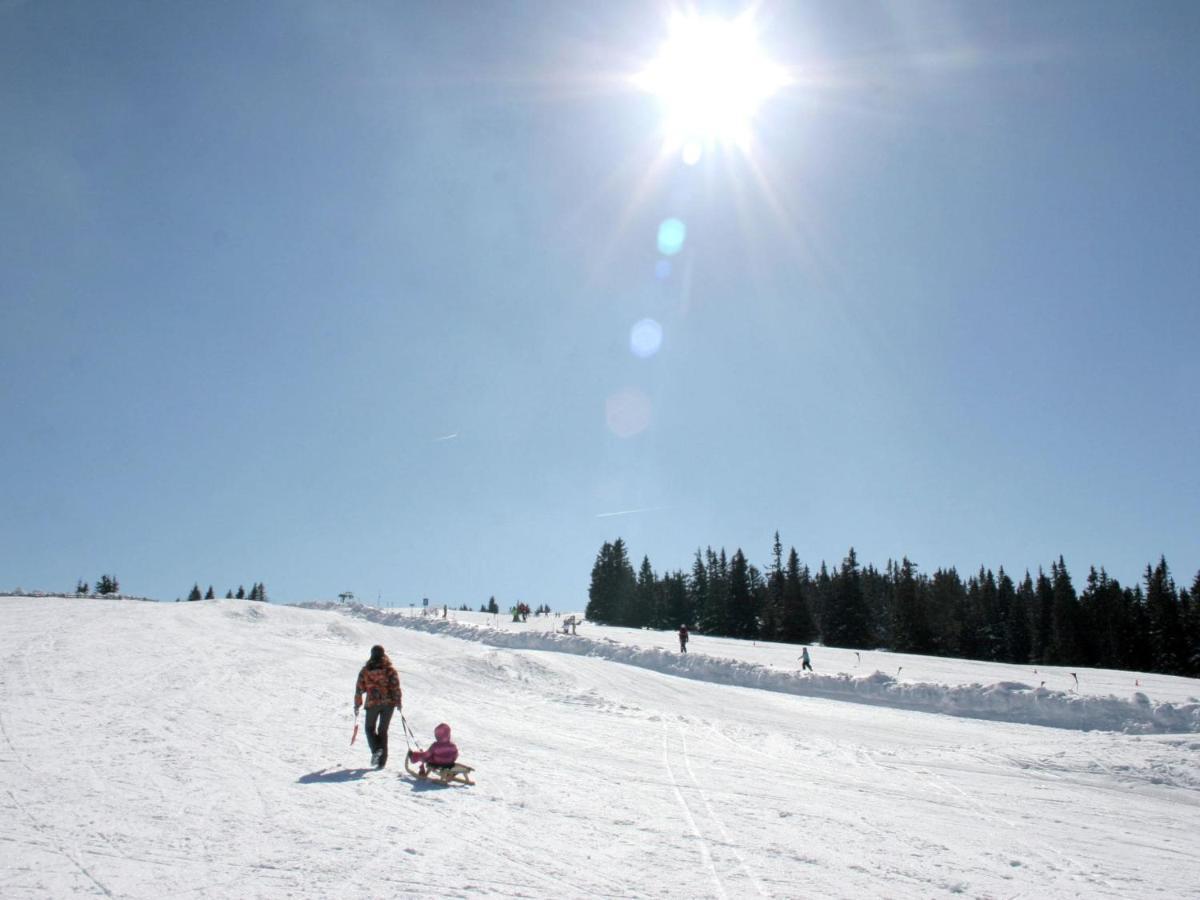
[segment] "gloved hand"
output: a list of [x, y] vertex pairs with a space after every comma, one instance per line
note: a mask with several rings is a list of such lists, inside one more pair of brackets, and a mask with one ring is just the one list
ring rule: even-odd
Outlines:
[[354, 708], [354, 714], [356, 718], [359, 716], [360, 711], [360, 707], [356, 705]]

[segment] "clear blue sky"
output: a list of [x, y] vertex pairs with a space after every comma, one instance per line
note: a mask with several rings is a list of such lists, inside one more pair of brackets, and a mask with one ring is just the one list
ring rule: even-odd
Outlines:
[[[343, 589], [392, 602], [582, 604], [599, 544], [619, 536], [660, 570], [688, 567], [697, 546], [743, 547], [752, 562], [767, 563], [774, 530], [809, 563], [838, 562], [852, 544], [866, 563], [908, 555], [922, 567], [1035, 569], [1063, 554], [1078, 585], [1094, 563], [1128, 584], [1162, 553], [1186, 584], [1200, 564], [1200, 3], [775, 3], [760, 7], [761, 42], [797, 79], [761, 108], [750, 154], [713, 148], [694, 167], [661, 153], [659, 104], [626, 84], [665, 38], [665, 8], [639, 2], [486, 4], [0, 2], [0, 588], [59, 589], [115, 571], [126, 591], [173, 600], [196, 582], [218, 590], [263, 580], [276, 601], [331, 597]], [[661, 221], [682, 221], [687, 237], [667, 273], [655, 243]], [[645, 318], [661, 326], [661, 346], [645, 358], [632, 352], [631, 330]]]

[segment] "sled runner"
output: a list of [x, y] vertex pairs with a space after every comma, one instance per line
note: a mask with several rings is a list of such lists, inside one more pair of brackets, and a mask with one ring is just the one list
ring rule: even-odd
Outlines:
[[469, 785], [476, 784], [469, 777], [474, 768], [458, 763], [447, 766], [438, 766], [424, 763], [419, 765], [418, 769], [414, 770], [410, 759], [406, 754], [404, 762], [405, 768], [409, 775], [418, 780], [433, 781], [448, 785], [454, 783]]

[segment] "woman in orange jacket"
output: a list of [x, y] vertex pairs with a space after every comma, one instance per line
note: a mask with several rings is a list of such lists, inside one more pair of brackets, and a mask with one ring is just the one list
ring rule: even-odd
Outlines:
[[402, 707], [402, 692], [398, 675], [382, 646], [376, 645], [371, 648], [370, 658], [360, 671], [356, 685], [354, 704], [356, 718], [363, 703], [362, 698], [365, 693], [366, 718], [365, 723], [367, 744], [372, 752], [372, 765], [381, 769], [386, 765], [388, 754], [388, 730], [394, 710]]

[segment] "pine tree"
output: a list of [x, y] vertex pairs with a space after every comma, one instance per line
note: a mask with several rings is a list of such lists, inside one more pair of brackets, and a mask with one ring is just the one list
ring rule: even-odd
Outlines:
[[1056, 564], [1052, 564], [1052, 598], [1049, 661], [1064, 665], [1077, 664], [1080, 654], [1077, 633], [1078, 603], [1076, 594], [1061, 554]]
[[1004, 616], [1001, 609], [1002, 603], [996, 577], [992, 571], [981, 567], [979, 602], [977, 612], [979, 623], [979, 636], [977, 642], [978, 659], [997, 661], [1003, 657], [1004, 635]]
[[758, 576], [751, 576], [752, 569], [749, 565], [740, 547], [735, 552], [730, 562], [729, 573], [728, 635], [735, 637], [748, 639], [757, 636], [758, 620], [755, 600], [754, 583]]
[[771, 566], [766, 578], [766, 586], [765, 595], [760, 606], [760, 614], [761, 618], [759, 636], [765, 640], [779, 640], [783, 634], [783, 623], [785, 604], [785, 578], [782, 555], [782, 547], [778, 531], [776, 531], [773, 540]]
[[1106, 592], [1099, 573], [1094, 566], [1090, 566], [1084, 589], [1079, 595], [1078, 632], [1081, 652], [1080, 665], [1096, 666], [1100, 659], [1108, 660], [1108, 667], [1115, 667], [1115, 653], [1109, 643], [1109, 636], [1104, 628]]
[[979, 574], [968, 579], [965, 588], [965, 600], [956, 606], [954, 630], [958, 636], [957, 654], [964, 658], [980, 658], [980, 629], [982, 625], [982, 580], [985, 570], [981, 567]]
[[[872, 565], [867, 565], [862, 571], [860, 580], [866, 619], [865, 636], [863, 640], [877, 646], [887, 646], [890, 640], [890, 619], [893, 600], [891, 579], [889, 575], [881, 572]], [[893, 564], [889, 561], [889, 567]]]
[[264, 603], [269, 602], [267, 592], [265, 587], [265, 583], [258, 583], [258, 601]]
[[1015, 595], [1011, 614], [1006, 631], [1006, 641], [1008, 657], [1012, 662], [1027, 663], [1033, 660], [1033, 643], [1032, 620], [1037, 601], [1036, 593], [1031, 574], [1026, 570], [1024, 579], [1018, 587]]
[[915, 563], [905, 557], [894, 573], [895, 582], [892, 612], [892, 648], [899, 652], [926, 653], [932, 649], [927, 618], [923, 606]]
[[188, 594], [187, 600], [191, 602], [202, 600], [202, 595], [197, 582]]
[[808, 568], [800, 565], [794, 546], [789, 553], [784, 575], [781, 637], [785, 642], [803, 644], [813, 643], [818, 635], [811, 611], [809, 599], [813, 589]]
[[592, 569], [587, 603], [584, 616], [590, 621], [602, 624], [611, 623], [615, 618], [615, 609], [609, 583], [609, 573], [611, 566], [612, 545], [606, 540], [598, 553]]
[[966, 601], [966, 589], [955, 567], [935, 571], [928, 586], [926, 608], [930, 625], [932, 652], [941, 655], [960, 655], [962, 643], [962, 608]]
[[829, 620], [825, 628], [825, 641], [831, 645], [849, 648], [867, 648], [871, 641], [869, 615], [863, 595], [860, 570], [855, 552], [852, 546], [834, 581], [832, 602], [829, 609]]
[[205, 594], [204, 599], [209, 599], [207, 600], [215, 599], [214, 589], [211, 584]]
[[1153, 666], [1155, 671], [1173, 674], [1183, 674], [1188, 653], [1178, 594], [1164, 557], [1160, 557], [1160, 563], [1153, 569], [1147, 566], [1145, 575], [1146, 593], [1146, 610], [1148, 615], [1149, 637]]
[[657, 622], [661, 620], [661, 616], [656, 609], [657, 603], [657, 581], [648, 556], [644, 556], [636, 581], [631, 608], [626, 618], [629, 627], [640, 628], [647, 626], [653, 621]]
[[707, 569], [701, 551], [697, 548], [688, 585], [690, 614], [688, 618], [682, 620], [681, 624], [687, 624], [690, 628], [698, 628], [704, 612], [707, 608], [709, 589]]
[[818, 629], [824, 643], [829, 643], [827, 623], [831, 621], [830, 609], [833, 602], [833, 580], [828, 571], [826, 563], [823, 559], [814, 583], [814, 606]]
[[1053, 662], [1052, 639], [1053, 607], [1054, 596], [1052, 582], [1039, 567], [1039, 574], [1036, 581], [1034, 608], [1033, 613], [1032, 656], [1033, 661], [1044, 663]]
[[997, 600], [999, 615], [999, 636], [998, 659], [1007, 662], [1025, 662], [1027, 658], [1028, 627], [1027, 613], [1018, 596], [1017, 588], [1010, 576], [1000, 567], [997, 578]]
[[586, 619], [602, 624], [624, 625], [628, 623], [636, 601], [636, 577], [629, 561], [623, 540], [619, 538], [615, 542], [603, 544], [593, 567], [588, 602], [585, 612]]
[[225, 599], [233, 599], [234, 597], [232, 589], [228, 589], [226, 594]]
[[1193, 582], [1192, 588], [1188, 594], [1188, 602], [1185, 612], [1185, 629], [1187, 652], [1185, 669], [1187, 674], [1193, 677], [1200, 677], [1200, 571], [1198, 571]]
[[240, 584], [235, 596], [237, 599], [246, 599], [245, 591], [243, 586]]
[[700, 612], [700, 628], [706, 634], [725, 636], [731, 635], [730, 612], [730, 598], [729, 567], [724, 548], [717, 555], [710, 546], [706, 552], [706, 573], [708, 588], [704, 607]]
[[637, 620], [637, 614], [634, 610], [636, 603], [636, 576], [630, 560], [625, 542], [618, 537], [612, 544], [612, 588], [614, 592], [614, 601], [618, 617], [617, 624], [627, 624]]
[[690, 629], [694, 623], [694, 615], [687, 580], [683, 572], [678, 570], [664, 578], [660, 585], [663, 593], [663, 620], [657, 627], [672, 630], [676, 629], [681, 625], [687, 625]]
[[75, 594], [83, 594], [85, 595], [89, 593], [89, 584], [81, 579], [77, 583], [75, 590]]

